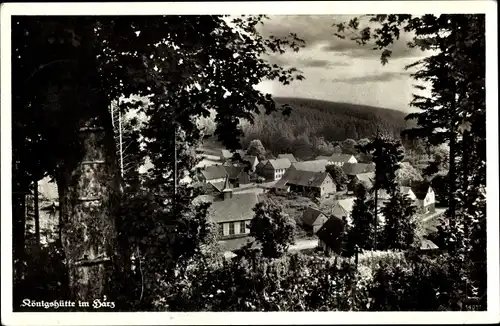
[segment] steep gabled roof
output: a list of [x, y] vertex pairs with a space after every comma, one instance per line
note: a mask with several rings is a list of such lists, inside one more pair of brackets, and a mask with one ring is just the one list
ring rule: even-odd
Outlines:
[[236, 166], [231, 165], [227, 166], [224, 166], [224, 168], [226, 172], [230, 179], [234, 179], [238, 178], [240, 174], [244, 171], [244, 167], [242, 166]]
[[309, 226], [313, 226], [316, 221], [321, 214], [322, 216], [322, 214], [326, 216], [326, 214], [319, 210], [312, 207], [307, 207], [302, 216], [302, 220], [303, 224]]
[[411, 189], [417, 198], [417, 199], [421, 200], [425, 199], [426, 196], [430, 189], [430, 184], [427, 182], [412, 182], [410, 188], [411, 186]]
[[355, 155], [347, 154], [332, 154], [329, 158], [330, 161], [335, 162], [347, 162]]
[[343, 171], [348, 175], [352, 176], [364, 173], [373, 172], [375, 171], [375, 165], [372, 163], [367, 164], [365, 163], [344, 163], [342, 167]]
[[252, 166], [257, 164], [258, 162], [258, 158], [256, 156], [246, 155], [242, 157], [242, 160], [249, 162]]
[[209, 209], [209, 215], [214, 222], [218, 223], [225, 222], [251, 220], [254, 215], [253, 209], [259, 201], [257, 194], [253, 193], [242, 193], [240, 194], [233, 194], [232, 198], [227, 199], [223, 201], [214, 201]]
[[268, 160], [267, 165], [269, 164], [273, 169], [288, 169], [291, 165], [291, 163], [289, 159], [285, 158], [281, 159], [274, 159]]
[[268, 160], [264, 160], [260, 161], [257, 165], [257, 167], [261, 168], [261, 167], [265, 166], [268, 162]]
[[278, 159], [286, 158], [292, 163], [298, 162], [297, 161], [293, 154], [288, 153], [286, 154], [278, 154]]
[[373, 172], [369, 172], [367, 173], [363, 173], [356, 175], [356, 178], [361, 182], [367, 183], [369, 186], [373, 185], [373, 181], [375, 177], [375, 175]]
[[351, 213], [354, 205], [355, 198], [344, 198], [346, 199], [342, 199], [338, 200], [336, 204], [337, 204], [348, 212]]
[[207, 181], [208, 180], [219, 179], [224, 178], [227, 174], [226, 170], [224, 166], [216, 165], [218, 166], [209, 166], [204, 168], [201, 172]]
[[293, 169], [289, 169], [283, 176], [276, 184], [275, 187], [281, 186], [285, 184], [289, 184], [296, 185], [312, 187], [320, 187], [328, 176], [328, 173], [324, 172], [318, 172], [302, 171]]
[[320, 172], [326, 172], [326, 166], [328, 165], [328, 161], [326, 160], [312, 160], [310, 161], [304, 161], [300, 162], [292, 163], [292, 166], [297, 170], [303, 171]]
[[325, 223], [318, 231], [316, 235], [317, 235], [320, 240], [327, 244], [327, 246], [333, 249], [338, 253], [340, 252], [342, 240], [341, 237], [344, 231], [344, 223], [341, 219], [334, 216], [331, 216]]

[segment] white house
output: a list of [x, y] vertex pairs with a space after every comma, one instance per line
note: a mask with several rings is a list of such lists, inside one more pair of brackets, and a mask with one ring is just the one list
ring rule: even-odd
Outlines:
[[348, 154], [332, 154], [328, 159], [329, 164], [332, 165], [336, 165], [341, 167], [345, 163], [358, 163], [358, 162], [354, 155]]

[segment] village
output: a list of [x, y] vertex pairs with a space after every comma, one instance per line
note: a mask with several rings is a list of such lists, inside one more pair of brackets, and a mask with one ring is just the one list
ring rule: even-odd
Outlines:
[[[195, 186], [202, 187], [204, 194], [197, 197], [197, 201], [211, 202], [210, 217], [218, 226], [218, 239], [225, 251], [225, 257], [231, 257], [246, 244], [254, 242], [254, 238], [249, 235], [249, 226], [254, 214], [253, 209], [258, 202], [269, 200], [279, 205], [297, 222], [298, 230], [294, 245], [290, 246], [289, 251], [336, 253], [337, 241], [343, 229], [343, 223], [352, 223], [351, 214], [355, 198], [354, 190], [361, 182], [368, 190], [372, 187], [375, 174], [375, 164], [371, 162], [358, 162], [356, 156], [351, 154], [334, 154], [330, 156], [318, 156], [312, 160], [301, 161], [289, 153], [283, 153], [261, 160], [244, 150], [231, 151], [210, 146], [202, 146], [196, 151], [200, 161], [197, 166]], [[430, 225], [429, 233], [445, 209], [436, 207], [436, 197], [433, 189], [427, 182], [401, 182], [400, 191], [409, 197], [416, 207], [419, 220]], [[348, 178], [346, 185], [337, 185], [327, 169], [332, 166], [340, 167]], [[430, 240], [422, 238], [420, 250], [435, 250], [440, 249]], [[378, 194], [377, 206], [379, 211], [389, 197], [386, 191], [382, 190]], [[384, 215], [379, 212], [379, 220], [383, 225]]]

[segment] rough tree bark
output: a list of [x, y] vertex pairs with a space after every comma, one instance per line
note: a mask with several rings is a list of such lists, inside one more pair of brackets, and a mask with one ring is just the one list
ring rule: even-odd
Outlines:
[[72, 299], [91, 302], [95, 299], [102, 299], [106, 296], [108, 301], [113, 299], [113, 278], [120, 261], [116, 242], [117, 236], [115, 221], [115, 211], [118, 205], [119, 187], [119, 172], [115, 148], [113, 131], [106, 98], [99, 86], [99, 78], [95, 66], [79, 61], [74, 69], [66, 66], [66, 76], [59, 81], [60, 89], [57, 97], [62, 115], [67, 118], [75, 135], [68, 135], [69, 139], [75, 141], [74, 151], [67, 152], [66, 157], [62, 157], [56, 178], [59, 192], [61, 225], [61, 240], [68, 270], [70, 295]]

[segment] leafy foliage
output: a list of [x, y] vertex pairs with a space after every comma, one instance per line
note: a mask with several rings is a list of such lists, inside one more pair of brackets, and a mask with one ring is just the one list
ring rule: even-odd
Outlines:
[[295, 229], [296, 227], [295, 220], [283, 212], [282, 208], [269, 201], [265, 201], [257, 204], [254, 209], [255, 215], [250, 224], [250, 235], [254, 237], [262, 246], [262, 252], [265, 257], [274, 258], [280, 257], [287, 251], [289, 246], [294, 243]]
[[247, 155], [255, 156], [260, 160], [264, 159], [266, 151], [266, 150], [259, 139], [256, 139], [251, 141], [248, 147], [247, 151]]
[[338, 190], [346, 189], [345, 188], [346, 186], [349, 180], [349, 179], [341, 167], [334, 165], [329, 165], [326, 167], [326, 171], [330, 174], [336, 185]]

